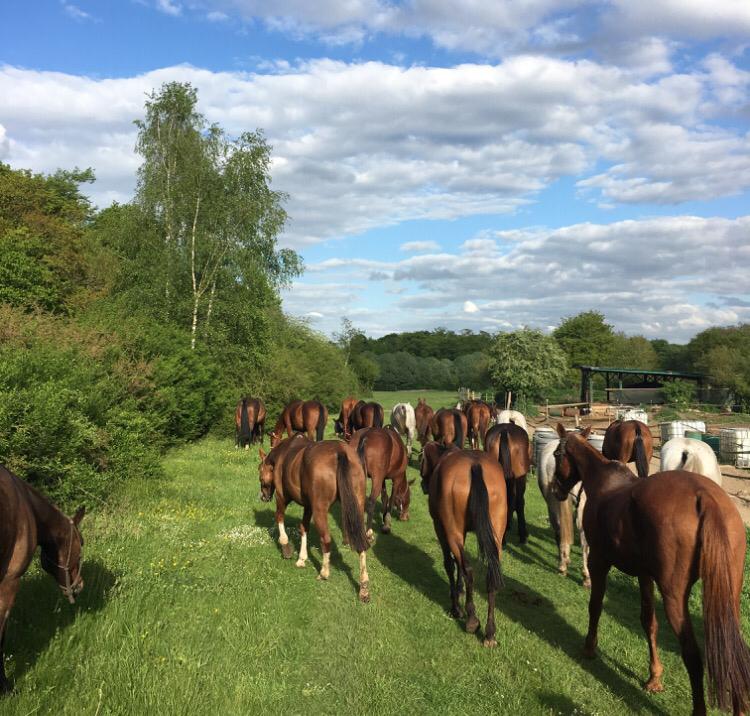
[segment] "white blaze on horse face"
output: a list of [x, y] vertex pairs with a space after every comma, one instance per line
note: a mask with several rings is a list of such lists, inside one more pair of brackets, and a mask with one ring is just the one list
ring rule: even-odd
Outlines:
[[282, 545], [286, 545], [289, 541], [285, 528], [283, 521], [278, 523], [279, 535], [279, 543]]
[[303, 532], [301, 536], [301, 543], [300, 548], [299, 557], [295, 565], [299, 567], [304, 567], [307, 559], [308, 559], [307, 544], [307, 532]]

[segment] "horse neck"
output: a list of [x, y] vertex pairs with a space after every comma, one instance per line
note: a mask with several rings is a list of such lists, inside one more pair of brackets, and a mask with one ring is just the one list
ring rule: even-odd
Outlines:
[[34, 488], [26, 483], [22, 483], [25, 487], [32, 513], [35, 519], [39, 545], [44, 546], [55, 546], [64, 536], [69, 526], [69, 520], [65, 514], [54, 505], [44, 496]]
[[629, 470], [616, 461], [610, 461], [586, 441], [576, 441], [571, 452], [581, 479], [582, 485], [588, 499], [594, 498], [598, 495], [633, 481], [635, 477]]

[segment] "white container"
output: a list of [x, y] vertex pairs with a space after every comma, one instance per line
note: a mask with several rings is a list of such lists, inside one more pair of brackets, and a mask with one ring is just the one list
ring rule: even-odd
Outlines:
[[646, 411], [633, 408], [619, 408], [616, 413], [616, 420], [636, 420], [648, 425], [648, 415]]
[[532, 438], [533, 446], [533, 462], [535, 466], [539, 464], [539, 458], [544, 447], [551, 442], [559, 439], [557, 433], [554, 429], [543, 426], [536, 428]]
[[593, 446], [600, 452], [602, 451], [604, 436], [603, 434], [593, 434], [593, 433], [588, 436], [588, 442]]
[[662, 445], [675, 437], [684, 437], [686, 430], [692, 430], [703, 433], [707, 432], [705, 422], [701, 421], [671, 421], [673, 422], [663, 423], [660, 426]]
[[720, 430], [720, 455], [722, 463], [729, 464], [737, 467], [746, 468], [750, 468], [750, 429], [730, 428]]

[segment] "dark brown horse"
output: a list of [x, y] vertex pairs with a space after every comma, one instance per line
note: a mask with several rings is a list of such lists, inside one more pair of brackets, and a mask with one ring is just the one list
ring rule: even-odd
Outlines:
[[[383, 514], [382, 533], [389, 533], [391, 529], [391, 508], [395, 505], [399, 508], [399, 520], [409, 520], [408, 510], [410, 502], [410, 487], [406, 477], [408, 459], [405, 447], [399, 435], [394, 429], [372, 427], [357, 431], [353, 434], [350, 444], [356, 451], [366, 475], [372, 479], [372, 488], [366, 504], [368, 537], [372, 532], [371, 528], [377, 496], [381, 495]], [[385, 480], [392, 480], [392, 486], [390, 498], [388, 496]]]
[[527, 432], [521, 427], [512, 423], [503, 423], [494, 426], [487, 432], [485, 443], [485, 451], [501, 464], [505, 478], [507, 491], [507, 524], [504, 536], [505, 542], [510, 531], [513, 513], [517, 514], [519, 540], [521, 544], [526, 544], [528, 533], [525, 517], [525, 504], [526, 476], [530, 469], [530, 443]]
[[285, 429], [289, 438], [296, 432], [304, 433], [311, 440], [319, 441], [323, 440], [325, 428], [328, 418], [328, 412], [326, 408], [321, 402], [314, 400], [308, 401], [296, 400], [291, 402], [285, 407], [270, 434], [272, 448], [279, 444], [282, 439]]
[[491, 407], [486, 402], [475, 400], [469, 402], [465, 410], [467, 420], [468, 436], [472, 449], [479, 450], [484, 443], [486, 434], [490, 424], [493, 414]]
[[423, 398], [419, 398], [415, 413], [416, 424], [418, 439], [423, 449], [427, 443], [433, 439], [431, 424], [434, 413], [433, 409], [429, 406]]
[[589, 606], [589, 627], [585, 642], [585, 656], [594, 657], [597, 644], [597, 630], [609, 570], [613, 566], [639, 580], [641, 599], [641, 622], [648, 642], [650, 657], [649, 678], [644, 687], [647, 691], [662, 691], [662, 666], [657, 652], [653, 584], [657, 585], [662, 596], [668, 621], [678, 638], [691, 685], [693, 714], [706, 714], [701, 653], [694, 634], [688, 608], [690, 593], [698, 578], [703, 582], [703, 616], [709, 695], [719, 708], [739, 713], [750, 707], [750, 650], [741, 636], [739, 613], [746, 545], [744, 525], [737, 509], [723, 489], [704, 476], [682, 470], [659, 472], [646, 480], [638, 478], [620, 462], [608, 460], [586, 441], [590, 427], [579, 434], [567, 433], [559, 423], [560, 444], [556, 450], [555, 495], [562, 500], [580, 479], [587, 498], [582, 524], [590, 546], [589, 563], [592, 584]]
[[73, 518], [69, 518], [33, 487], [0, 466], [0, 693], [11, 691], [11, 686], [5, 675], [4, 644], [6, 624], [18, 591], [21, 578], [29, 566], [37, 547], [41, 546], [41, 565], [57, 582], [66, 597], [72, 605], [84, 584], [81, 572], [81, 564], [83, 540], [79, 528], [85, 509], [80, 507]]
[[384, 409], [378, 402], [372, 402], [359, 401], [352, 410], [350, 416], [350, 434], [357, 430], [369, 427], [383, 427], [384, 421]]
[[463, 448], [467, 429], [467, 421], [466, 416], [461, 410], [455, 409], [439, 409], [434, 415], [431, 422], [431, 430], [435, 440], [446, 445], [451, 443], [460, 448]]
[[347, 441], [351, 436], [352, 431], [351, 426], [351, 412], [357, 404], [359, 402], [357, 398], [349, 396], [343, 400], [339, 416], [334, 425], [335, 434], [340, 436]]
[[303, 507], [303, 515], [300, 527], [301, 539], [300, 551], [296, 566], [303, 568], [308, 557], [307, 538], [311, 517], [320, 536], [323, 559], [318, 579], [329, 579], [331, 539], [328, 523], [328, 515], [331, 505], [338, 499], [341, 505], [344, 538], [359, 555], [359, 599], [364, 602], [369, 601], [369, 579], [366, 566], [366, 551], [369, 545], [364, 527], [364, 510], [366, 491], [366, 479], [356, 454], [347, 444], [337, 440], [313, 442], [303, 436], [298, 435], [283, 440], [266, 455], [261, 448], [259, 472], [262, 501], [269, 501], [276, 495], [276, 519], [282, 553], [285, 558], [292, 558], [292, 548], [284, 527], [284, 516], [287, 505], [293, 501]]
[[[445, 569], [449, 579], [452, 615], [458, 619], [461, 615], [459, 597], [462, 587], [462, 576], [466, 586], [466, 632], [475, 633], [480, 626], [473, 599], [473, 571], [464, 549], [466, 532], [475, 531], [480, 552], [487, 560], [488, 615], [485, 630], [484, 646], [496, 646], [494, 609], [496, 592], [502, 583], [500, 562], [502, 551], [502, 538], [506, 521], [506, 497], [502, 471], [498, 463], [484, 452], [445, 449], [433, 471], [422, 480], [429, 493], [429, 508], [438, 540], [442, 549]], [[458, 566], [458, 579], [454, 574]]]
[[236, 442], [237, 447], [249, 448], [250, 444], [254, 443], [259, 440], [262, 446], [264, 437], [264, 428], [266, 416], [266, 409], [261, 399], [255, 398], [243, 397], [241, 401], [237, 404], [235, 412]]
[[637, 420], [617, 420], [610, 424], [605, 433], [602, 449], [602, 455], [611, 460], [618, 460], [623, 463], [635, 462], [638, 477], [648, 477], [649, 464], [653, 454], [653, 441], [651, 433], [647, 425]]

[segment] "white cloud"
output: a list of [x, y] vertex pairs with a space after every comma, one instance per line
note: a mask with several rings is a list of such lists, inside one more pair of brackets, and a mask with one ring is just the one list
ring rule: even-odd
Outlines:
[[182, 9], [181, 5], [173, 0], [156, 0], [156, 6], [158, 10], [166, 14], [174, 16], [178, 16], [182, 14]]
[[62, 0], [61, 4], [66, 14], [73, 19], [79, 21], [94, 20], [93, 16], [76, 5]]
[[430, 240], [423, 240], [419, 241], [412, 241], [401, 244], [400, 251], [410, 253], [419, 253], [439, 251], [440, 247], [437, 242]]
[[479, 308], [474, 302], [470, 301], [465, 301], [463, 305], [463, 309], [464, 313], [473, 314], [479, 312]]

